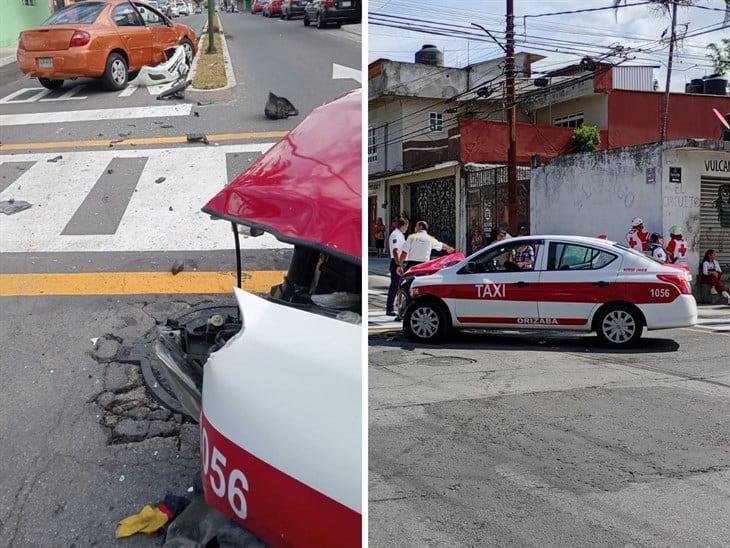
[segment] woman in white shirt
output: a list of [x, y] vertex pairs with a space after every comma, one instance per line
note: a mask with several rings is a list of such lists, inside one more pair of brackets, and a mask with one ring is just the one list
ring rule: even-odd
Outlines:
[[716, 254], [714, 249], [708, 249], [705, 254], [702, 263], [702, 276], [703, 284], [710, 285], [710, 293], [714, 295], [720, 293], [727, 301], [730, 306], [730, 297], [721, 278], [722, 278], [722, 270], [716, 258]]

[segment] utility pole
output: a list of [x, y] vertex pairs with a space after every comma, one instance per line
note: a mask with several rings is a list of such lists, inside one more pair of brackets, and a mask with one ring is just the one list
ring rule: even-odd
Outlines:
[[672, 10], [671, 33], [669, 48], [669, 56], [668, 60], [666, 82], [663, 100], [661, 125], [659, 142], [664, 142], [666, 138], [667, 128], [668, 123], [671, 76], [672, 71], [674, 50], [676, 38], [677, 0], [672, 2]]
[[208, 42], [207, 53], [210, 54], [216, 53], [216, 49], [214, 43], [214, 34], [215, 14], [215, 2], [218, 0], [207, 0], [208, 10]]
[[514, 0], [506, 0], [506, 60], [505, 64], [506, 78], [506, 103], [508, 127], [508, 152], [507, 175], [508, 182], [507, 195], [508, 199], [507, 220], [509, 224], [511, 234], [516, 234], [518, 200], [517, 195], [517, 148], [516, 125], [515, 82], [515, 66], [514, 47], [515, 43], [514, 28]]

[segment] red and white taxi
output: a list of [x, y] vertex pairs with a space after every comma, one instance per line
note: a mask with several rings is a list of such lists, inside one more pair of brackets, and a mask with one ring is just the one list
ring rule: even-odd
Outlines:
[[603, 342], [616, 347], [632, 345], [638, 341], [645, 327], [650, 330], [692, 326], [697, 320], [697, 306], [690, 287], [691, 276], [686, 269], [659, 263], [620, 244], [603, 239], [573, 236], [529, 236], [500, 241], [447, 268], [430, 275], [414, 278], [410, 288], [412, 301], [405, 313], [403, 330], [410, 337], [427, 343], [445, 337], [451, 329], [468, 328], [535, 329], [595, 331]]
[[201, 474], [205, 500], [210, 506], [230, 516], [273, 547], [355, 547], [361, 545], [362, 414], [361, 319], [362, 242], [361, 219], [361, 156], [352, 152], [361, 149], [361, 93], [358, 89], [314, 110], [306, 119], [210, 200], [202, 211], [233, 223], [236, 239], [239, 225], [249, 227], [251, 237], [266, 232], [293, 246], [291, 262], [284, 278], [264, 298], [235, 287], [238, 311], [202, 308], [183, 323], [174, 319], [160, 329], [156, 349], [168, 380], [181, 404], [201, 426]]

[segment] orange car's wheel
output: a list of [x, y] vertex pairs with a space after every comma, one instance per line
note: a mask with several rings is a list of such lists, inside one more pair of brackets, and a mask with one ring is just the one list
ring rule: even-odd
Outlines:
[[183, 47], [185, 54], [187, 66], [191, 67], [194, 56], [193, 50], [193, 46], [188, 38], [185, 37], [180, 40], [179, 44]]
[[39, 78], [38, 80], [41, 85], [46, 88], [52, 90], [56, 90], [60, 89], [63, 85], [64, 80], [62, 79], [59, 80], [57, 79]]
[[128, 68], [127, 63], [123, 56], [118, 53], [111, 53], [107, 60], [106, 69], [102, 78], [102, 79], [106, 88], [112, 91], [116, 91], [126, 88], [128, 81]]

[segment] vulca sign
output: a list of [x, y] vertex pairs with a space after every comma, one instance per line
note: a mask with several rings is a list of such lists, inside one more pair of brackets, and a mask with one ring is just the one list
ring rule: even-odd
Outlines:
[[710, 172], [719, 172], [730, 173], [730, 160], [715, 159], [711, 160], [705, 160], [704, 165], [705, 171]]

